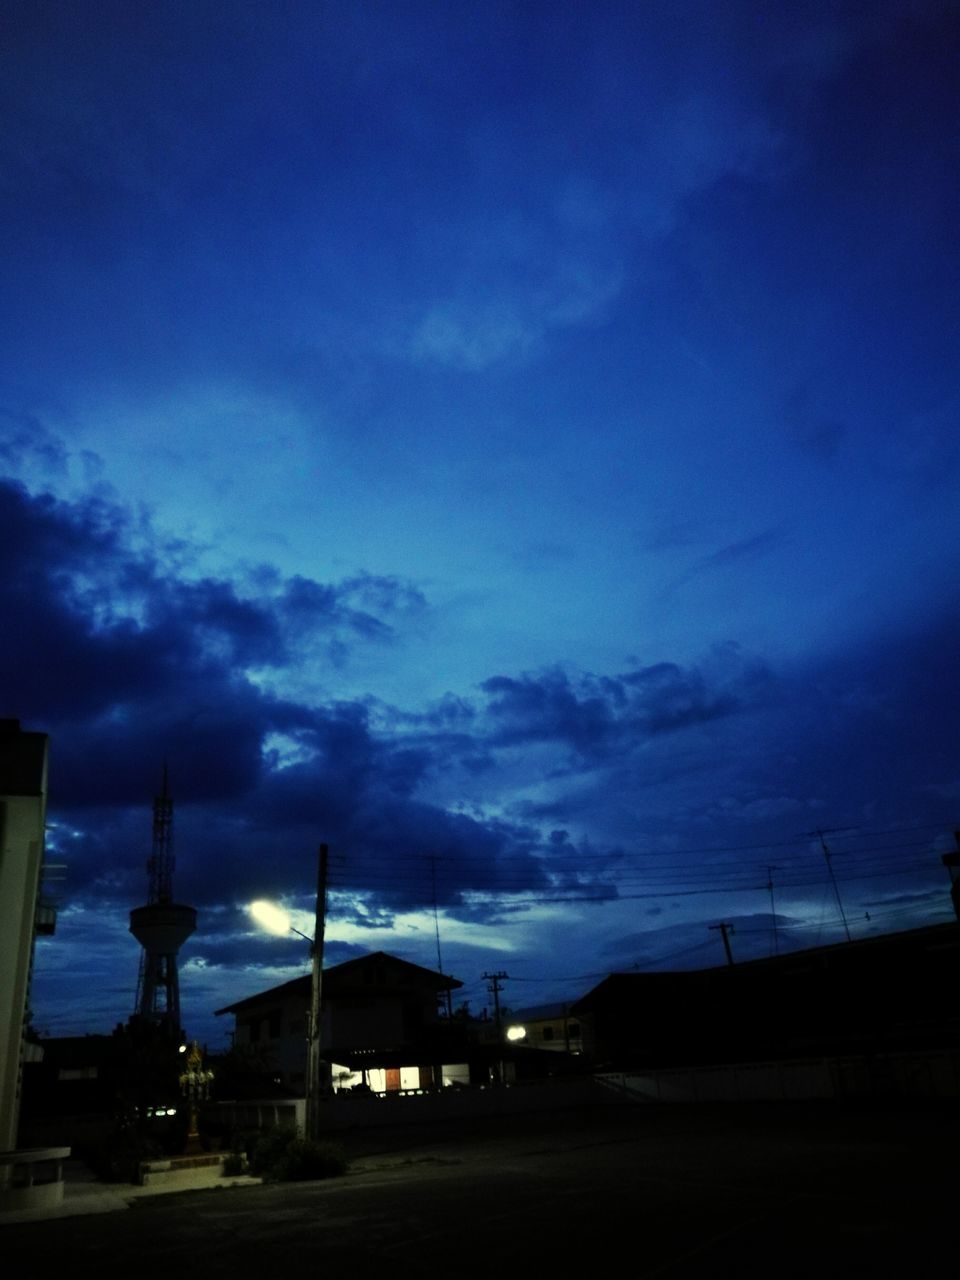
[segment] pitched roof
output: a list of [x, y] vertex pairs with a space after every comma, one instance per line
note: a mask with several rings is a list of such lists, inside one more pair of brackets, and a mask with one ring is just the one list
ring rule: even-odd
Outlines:
[[700, 969], [611, 973], [571, 1006], [572, 1013], [587, 1012], [601, 1004], [642, 994], [644, 998], [676, 998], [676, 993], [688, 990], [713, 990], [716, 983], [740, 983], [746, 980], [776, 980], [782, 976], [816, 969], [821, 972], [840, 973], [859, 967], [877, 973], [880, 966], [900, 970], [910, 959], [927, 953], [952, 954], [960, 947], [960, 924], [952, 922], [881, 934], [737, 962], [733, 966], [722, 964]]
[[262, 1003], [267, 1000], [281, 1000], [289, 996], [302, 996], [309, 1000], [312, 975], [306, 974], [275, 987], [240, 1000], [215, 1011], [215, 1015], [238, 1012]]
[[[395, 971], [399, 969], [416, 979], [419, 986], [432, 986], [437, 991], [452, 990], [462, 987], [463, 983], [456, 979], [383, 952], [379, 951], [346, 961], [323, 970], [323, 994], [332, 994], [351, 985], [353, 981], [363, 982], [362, 973], [373, 965], [387, 965]], [[310, 1000], [312, 975], [306, 974], [278, 986], [243, 999], [215, 1011], [216, 1015], [241, 1012], [269, 1001], [273, 1002], [291, 997]]]

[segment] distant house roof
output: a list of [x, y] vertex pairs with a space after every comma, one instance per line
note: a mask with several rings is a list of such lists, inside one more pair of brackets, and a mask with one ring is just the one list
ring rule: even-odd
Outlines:
[[950, 922], [788, 953], [783, 955], [690, 971], [611, 974], [573, 1006], [574, 1013], [590, 1013], [601, 1060], [621, 1066], [674, 1066], [695, 1062], [753, 1060], [943, 1048], [954, 1050], [960, 1045], [960, 1017], [955, 998], [960, 972], [960, 925]]
[[113, 1060], [122, 1044], [115, 1035], [88, 1034], [83, 1036], [63, 1037], [41, 1037], [44, 1060], [47, 1064], [62, 1067], [84, 1066], [104, 1063]]
[[746, 969], [789, 969], [805, 961], [865, 958], [871, 960], [882, 955], [892, 957], [919, 949], [926, 950], [954, 949], [960, 946], [960, 929], [956, 920], [940, 924], [921, 926], [906, 930], [874, 934], [869, 936], [785, 953], [779, 956], [763, 957], [741, 962], [735, 967]]
[[831, 972], [852, 969], [862, 964], [874, 968], [878, 965], [902, 966], [906, 958], [924, 953], [953, 951], [960, 947], [960, 927], [957, 922], [948, 922], [789, 952], [780, 955], [739, 961], [733, 965], [722, 964], [703, 969], [612, 973], [569, 1007], [572, 1013], [586, 1012], [597, 1005], [642, 991], [645, 998], [672, 998], [686, 991], [698, 990], [719, 980], [723, 982], [792, 975], [814, 969], [825, 969]]
[[[324, 997], [340, 994], [357, 986], [370, 987], [366, 975], [373, 973], [375, 986], [388, 985], [414, 985], [439, 991], [454, 990], [463, 986], [462, 982], [454, 978], [423, 967], [384, 952], [379, 951], [352, 959], [323, 970], [322, 991]], [[267, 1002], [276, 1002], [291, 997], [310, 1000], [312, 975], [306, 974], [273, 988], [263, 991], [215, 1011], [217, 1015], [229, 1013], [239, 1013]], [[385, 971], [401, 977], [400, 982], [392, 983], [381, 981]]]

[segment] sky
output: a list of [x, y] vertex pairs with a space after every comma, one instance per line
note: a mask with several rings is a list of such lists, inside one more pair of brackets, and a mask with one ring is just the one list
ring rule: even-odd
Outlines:
[[312, 934], [318, 843], [330, 845], [326, 962], [387, 950], [457, 976], [474, 1013], [489, 1002], [484, 973], [505, 972], [503, 1001], [514, 1008], [579, 997], [609, 972], [723, 964], [720, 921], [739, 960], [842, 939], [868, 935], [952, 918], [943, 854], [960, 822], [958, 300], [958, 5], [939, 1], [499, 3], [3, 0], [0, 283], [0, 549], [2, 713], [50, 735], [49, 888], [61, 901], [57, 935], [38, 942], [31, 1017], [47, 1035], [108, 1031], [132, 1013], [139, 961], [127, 914], [146, 899], [152, 803], [166, 761], [175, 803], [176, 898], [198, 907], [199, 929], [180, 954], [184, 1027], [216, 1047], [231, 1029], [213, 1011], [306, 970], [306, 944], [258, 932], [244, 907], [258, 897], [284, 902]]

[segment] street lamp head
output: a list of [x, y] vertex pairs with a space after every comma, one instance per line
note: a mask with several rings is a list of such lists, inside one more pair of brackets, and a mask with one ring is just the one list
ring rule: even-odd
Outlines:
[[291, 920], [287, 912], [269, 901], [259, 900], [248, 905], [247, 910], [256, 923], [269, 932], [283, 937], [292, 930]]
[[293, 926], [289, 913], [274, 904], [264, 900], [258, 900], [248, 905], [246, 910], [261, 927], [278, 936], [284, 936], [290, 932], [306, 940], [313, 948], [314, 941], [300, 930]]

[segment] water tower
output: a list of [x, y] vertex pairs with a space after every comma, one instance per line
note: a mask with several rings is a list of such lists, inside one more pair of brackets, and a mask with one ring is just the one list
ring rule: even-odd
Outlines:
[[172, 1039], [179, 1039], [181, 1032], [177, 956], [180, 948], [196, 928], [196, 909], [173, 901], [173, 802], [168, 792], [167, 771], [164, 767], [162, 794], [154, 799], [152, 852], [147, 864], [149, 879], [149, 903], [131, 911], [129, 929], [142, 947], [134, 1020], [157, 1028]]

